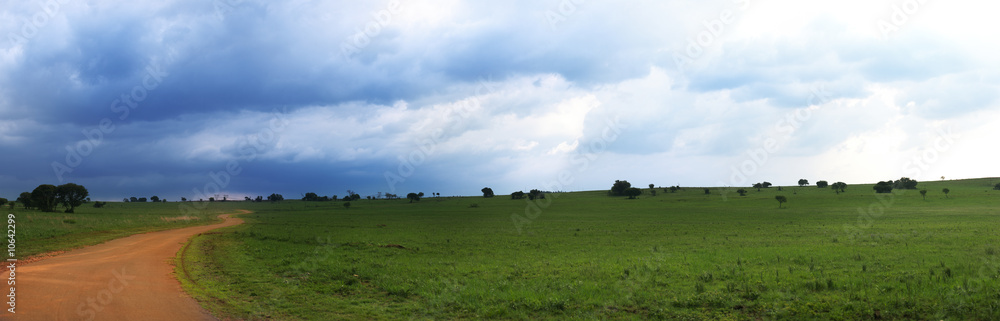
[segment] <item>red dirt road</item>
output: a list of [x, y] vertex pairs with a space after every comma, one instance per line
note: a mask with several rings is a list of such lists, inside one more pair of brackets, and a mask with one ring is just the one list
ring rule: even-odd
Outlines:
[[[173, 261], [182, 244], [195, 235], [219, 228], [241, 224], [244, 220], [230, 217], [226, 214], [222, 223], [134, 235], [93, 246], [71, 251], [22, 266], [17, 266], [17, 308], [14, 320], [217, 320], [200, 307], [198, 303], [184, 292], [173, 274]], [[3, 319], [13, 315], [4, 311]], [[251, 213], [242, 209], [241, 213]]]

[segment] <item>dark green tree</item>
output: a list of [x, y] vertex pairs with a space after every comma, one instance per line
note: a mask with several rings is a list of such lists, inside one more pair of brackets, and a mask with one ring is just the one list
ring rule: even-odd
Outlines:
[[319, 199], [319, 195], [313, 192], [308, 192], [307, 194], [306, 192], [302, 199], [304, 201], [318, 201]]
[[946, 188], [942, 189], [942, 191], [945, 195], [947, 199], [948, 197], [949, 192], [950, 194], [950, 189]]
[[20, 202], [25, 209], [30, 209], [34, 208], [34, 204], [32, 204], [32, 194], [29, 192], [22, 192], [16, 200], [16, 202]]
[[779, 195], [775, 196], [775, 198], [779, 203], [779, 208], [782, 208], [782, 204], [786, 202], [787, 202], [787, 198], [785, 196], [781, 195]]
[[808, 180], [804, 179], [800, 179], [799, 181], [798, 179], [798, 184], [800, 187], [803, 186], [809, 185], [809, 184]]
[[708, 195], [709, 194], [711, 193], [710, 189], [708, 188], [704, 188], [704, 194]]
[[762, 184], [762, 186], [765, 188], [770, 188], [772, 185], [772, 183], [765, 181]]
[[57, 187], [49, 184], [43, 184], [35, 188], [31, 193], [31, 202], [35, 208], [45, 212], [53, 212], [57, 203]]
[[542, 199], [546, 198], [545, 197], [543, 192], [537, 189], [531, 189], [528, 194], [529, 200]]
[[752, 187], [757, 189], [758, 193], [762, 187], [763, 189], [764, 187], [762, 183], [755, 183]]
[[631, 188], [631, 184], [627, 181], [623, 180], [616, 180], [612, 187], [609, 193], [613, 196], [623, 196], [626, 194], [624, 194], [627, 189]]
[[67, 183], [57, 187], [57, 201], [67, 207], [66, 213], [74, 213], [74, 209], [84, 203], [84, 202], [89, 194], [88, 190], [83, 186], [73, 183]]
[[819, 188], [825, 188], [829, 186], [829, 184], [828, 182], [824, 180], [821, 180], [816, 182], [816, 186]]
[[993, 189], [996, 190], [1000, 190], [1000, 183], [997, 183], [994, 187]]
[[921, 195], [923, 200], [925, 200], [926, 194], [927, 194], [927, 190], [925, 189], [921, 190], [919, 192]]
[[5, 198], [0, 198], [0, 207], [1, 207], [9, 202], [8, 201], [6, 198]]
[[903, 177], [893, 182], [893, 188], [896, 189], [916, 189], [916, 187], [918, 183], [916, 180], [911, 179], [907, 177]]
[[740, 196], [746, 196], [747, 192], [746, 190], [741, 188], [742, 189], [738, 189], [737, 192]]
[[876, 192], [877, 193], [890, 193], [893, 189], [893, 184], [890, 182], [885, 181], [881, 181], [876, 184], [873, 188]]
[[511, 199], [514, 200], [522, 199], [525, 197], [525, 193], [522, 191], [516, 191], [518, 192], [513, 192], [511, 195]]
[[843, 182], [836, 182], [831, 185], [835, 190], [839, 190], [839, 192], [844, 192], [847, 186], [847, 184]]
[[410, 203], [413, 203], [415, 201], [420, 201], [420, 197], [421, 198], [423, 193], [408, 193], [407, 196], [408, 200], [409, 198]]
[[491, 198], [495, 196], [494, 192], [491, 188], [487, 187], [485, 187], [481, 190], [483, 194], [484, 199], [485, 198]]
[[642, 194], [642, 190], [638, 188], [629, 188], [625, 190], [624, 195], [629, 197], [627, 198], [629, 199], [636, 199], [636, 197]]
[[150, 199], [150, 201], [156, 203], [154, 202], [159, 202], [160, 200], [160, 198], [159, 197], [154, 195]]

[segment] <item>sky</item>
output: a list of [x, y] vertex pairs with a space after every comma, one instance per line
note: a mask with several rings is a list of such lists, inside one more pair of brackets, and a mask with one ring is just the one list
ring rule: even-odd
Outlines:
[[567, 191], [608, 189], [619, 178], [638, 186], [747, 186], [763, 181], [792, 186], [800, 179], [869, 183], [906, 176], [918, 181], [999, 176], [993, 149], [1000, 123], [1000, 44], [994, 35], [1000, 24], [994, 16], [1000, 4], [977, 1], [627, 1], [312, 1], [172, 0], [149, 2], [41, 0], [0, 2], [0, 197], [12, 198], [41, 184], [79, 183], [98, 201], [157, 195], [171, 201], [229, 195], [230, 199], [275, 193], [296, 199], [308, 192], [329, 195], [425, 192], [446, 195], [478, 195], [484, 186], [500, 194], [532, 189]]

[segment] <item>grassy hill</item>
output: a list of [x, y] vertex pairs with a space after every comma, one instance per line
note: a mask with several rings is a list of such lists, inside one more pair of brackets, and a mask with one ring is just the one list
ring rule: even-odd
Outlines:
[[[607, 196], [604, 191], [552, 194], [536, 203], [507, 197], [427, 198], [411, 204], [404, 200], [362, 200], [345, 209], [340, 202], [224, 203], [213, 206], [247, 208], [257, 212], [246, 216], [247, 224], [195, 238], [184, 259], [193, 279], [184, 281], [186, 288], [215, 312], [248, 319], [717, 319], [729, 320], [1000, 319], [1000, 191], [991, 190], [998, 179], [922, 182], [917, 187], [929, 190], [925, 200], [914, 190], [875, 195], [871, 185], [851, 185], [839, 195], [829, 188], [797, 187], [750, 189], [747, 197], [717, 189], [686, 188], [676, 193], [645, 194], [636, 200]], [[775, 195], [789, 198], [780, 210]], [[947, 198], [940, 190], [950, 188]]]

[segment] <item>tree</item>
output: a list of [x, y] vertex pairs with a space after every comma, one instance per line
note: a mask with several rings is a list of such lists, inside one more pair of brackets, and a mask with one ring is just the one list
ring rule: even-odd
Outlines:
[[893, 188], [896, 189], [916, 189], [916, 187], [918, 183], [917, 181], [906, 177], [903, 177], [893, 182]]
[[319, 196], [316, 193], [312, 192], [307, 192], [309, 193], [305, 193], [304, 197], [301, 199], [304, 201], [317, 201], [319, 200]]
[[16, 202], [17, 202], [21, 203], [24, 207], [26, 209], [31, 209], [35, 206], [32, 203], [32, 194], [29, 192], [22, 192], [16, 200]]
[[883, 181], [879, 181], [873, 188], [876, 192], [877, 193], [889, 193], [891, 192], [893, 188], [893, 184], [891, 182]]
[[487, 187], [485, 187], [481, 190], [483, 194], [484, 199], [485, 198], [491, 198], [495, 196], [494, 192], [491, 188]]
[[104, 202], [96, 201], [98, 202], [94, 202], [94, 208], [100, 208], [104, 207], [107, 203], [108, 202]]
[[925, 199], [927, 193], [927, 190], [925, 189], [919, 191], [922, 197], [922, 199], [926, 200]]
[[5, 198], [0, 198], [0, 206], [2, 206], [8, 203], [8, 200]]
[[182, 197], [181, 200], [183, 202], [187, 202], [187, 201], [186, 197]]
[[623, 196], [626, 194], [624, 194], [627, 189], [631, 188], [631, 184], [627, 181], [623, 180], [616, 180], [613, 186], [610, 191], [611, 196]]
[[272, 202], [283, 201], [284, 199], [282, 195], [280, 194], [272, 193], [267, 199]]
[[839, 190], [839, 192], [844, 192], [847, 186], [847, 184], [843, 182], [836, 182], [831, 185], [834, 190]]
[[709, 188], [704, 188], [704, 194], [709, 195], [711, 192]]
[[762, 183], [755, 183], [752, 187], [757, 189], [758, 193], [762, 187], [763, 189], [764, 187]]
[[804, 179], [800, 179], [799, 181], [798, 179], [798, 184], [800, 187], [803, 186], [809, 185], [809, 184], [808, 180]]
[[410, 193], [406, 195], [409, 200], [411, 204], [412, 203], [415, 201], [420, 201], [421, 196], [422, 193]]
[[762, 184], [762, 186], [765, 188], [770, 188], [772, 185], [772, 183], [765, 181]]
[[629, 188], [624, 192], [625, 196], [628, 196], [628, 199], [636, 199], [636, 197], [642, 194], [642, 190], [638, 188]]
[[129, 198], [130, 202], [138, 202], [138, 198], [133, 196], [134, 197], [131, 197]]
[[525, 193], [522, 191], [516, 191], [518, 192], [513, 192], [511, 195], [511, 199], [514, 200], [522, 199], [525, 197]]
[[528, 194], [529, 200], [542, 199], [546, 198], [545, 197], [543, 192], [537, 189], [531, 189]]
[[816, 186], [819, 188], [825, 188], [830, 185], [829, 184], [827, 181], [823, 180], [816, 182]]
[[159, 197], [154, 195], [150, 199], [150, 201], [156, 203], [154, 202], [159, 202], [160, 200], [160, 198]]
[[737, 192], [740, 196], [746, 196], [747, 192], [746, 190], [741, 188], [742, 189], [738, 189]]
[[787, 202], [787, 198], [784, 196], [782, 195], [779, 195], [775, 196], [775, 198], [779, 203], [779, 209], [782, 208], [782, 204], [786, 202]]
[[669, 190], [672, 193], [674, 193], [682, 188], [678, 187], [680, 186], [671, 186], [670, 185]]
[[1000, 183], [997, 183], [994, 187], [993, 189], [996, 190], [1000, 190]]
[[35, 208], [45, 212], [53, 212], [57, 202], [57, 187], [49, 184], [42, 184], [32, 191], [31, 196], [31, 202]]
[[89, 193], [85, 187], [74, 183], [67, 183], [57, 187], [57, 201], [67, 207], [66, 213], [74, 213], [75, 207], [80, 206], [86, 200]]
[[209, 202], [215, 202], [215, 198], [214, 197], [210, 197], [209, 200]]
[[650, 184], [648, 185], [650, 189], [654, 189], [655, 184], [654, 186], [654, 184]]
[[942, 189], [942, 191], [945, 195], [947, 199], [948, 197], [948, 195], [950, 191], [950, 189], [946, 188]]

